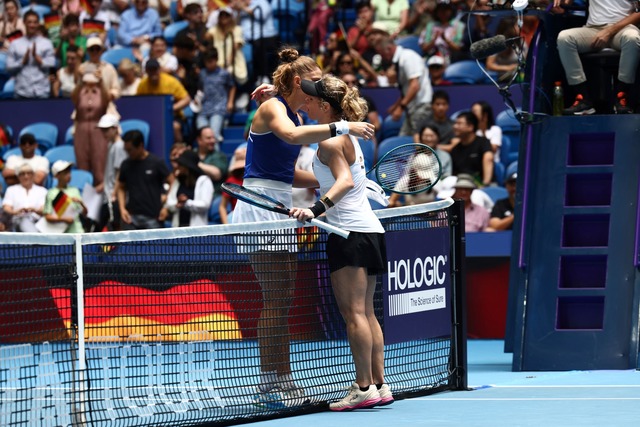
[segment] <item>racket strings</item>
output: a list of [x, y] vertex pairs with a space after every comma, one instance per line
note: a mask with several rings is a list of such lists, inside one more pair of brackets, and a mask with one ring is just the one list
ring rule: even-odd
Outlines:
[[400, 193], [417, 193], [428, 190], [435, 184], [439, 177], [441, 166], [434, 152], [426, 147], [422, 146], [408, 145], [388, 153], [388, 154], [378, 166], [377, 171], [377, 177], [380, 184], [383, 188]]

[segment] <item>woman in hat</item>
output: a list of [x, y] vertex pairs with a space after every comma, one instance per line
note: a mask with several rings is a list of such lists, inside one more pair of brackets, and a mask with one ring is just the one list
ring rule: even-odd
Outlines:
[[176, 178], [171, 187], [165, 204], [160, 214], [160, 219], [164, 220], [172, 214], [172, 227], [199, 226], [208, 224], [208, 214], [213, 200], [214, 192], [212, 180], [198, 167], [199, 159], [198, 154], [191, 150], [186, 150], [176, 159], [177, 167], [174, 172]]
[[24, 163], [18, 168], [17, 172], [19, 183], [8, 187], [4, 198], [2, 201], [2, 207], [5, 214], [11, 217], [13, 226], [16, 231], [29, 232], [37, 232], [35, 225], [42, 215], [47, 191], [47, 189], [34, 183], [34, 171], [32, 167], [29, 163]]

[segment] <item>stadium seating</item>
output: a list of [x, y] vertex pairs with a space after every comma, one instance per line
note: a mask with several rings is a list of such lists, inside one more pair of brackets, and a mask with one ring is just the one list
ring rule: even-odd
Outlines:
[[72, 123], [72, 125], [68, 127], [65, 133], [64, 142], [65, 145], [73, 145], [74, 141], [74, 126]]
[[446, 67], [443, 78], [455, 84], [483, 84], [488, 82], [489, 80], [475, 60], [463, 60], [452, 63]]
[[170, 24], [166, 26], [163, 32], [163, 35], [169, 46], [172, 46], [175, 39], [177, 33], [188, 26], [188, 21], [179, 21]]
[[[7, 159], [12, 155], [22, 155], [21, 151], [19, 147], [14, 147], [4, 152], [2, 156], [2, 160], [6, 162]], [[42, 155], [41, 149], [37, 148], [36, 151], [36, 155]]]
[[506, 170], [505, 177], [509, 177], [512, 174], [518, 171], [518, 163], [519, 162], [515, 161], [510, 164], [509, 165]]
[[120, 63], [124, 58], [129, 58], [133, 63], [137, 62], [135, 57], [131, 48], [123, 47], [118, 47], [116, 48], [112, 48], [104, 52], [101, 57], [102, 60], [107, 62], [117, 68]]
[[405, 116], [403, 114], [400, 120], [393, 120], [391, 116], [389, 115], [384, 118], [381, 126], [381, 130], [380, 141], [391, 137], [398, 136], [400, 130]]
[[1, 92], [5, 84], [11, 77], [11, 76], [6, 70], [6, 53], [2, 52], [0, 52], [0, 92]]
[[507, 165], [518, 159], [518, 155], [521, 133], [521, 125], [516, 118], [512, 110], [507, 109], [500, 112], [496, 117], [496, 125], [502, 129], [503, 137], [509, 140], [508, 144], [509, 148], [504, 154], [501, 154], [501, 157], [506, 156], [504, 163]]
[[242, 138], [240, 139], [225, 139], [220, 145], [220, 150], [226, 154], [230, 160], [236, 149], [241, 146], [246, 145], [246, 141]]
[[408, 135], [406, 136], [397, 136], [389, 138], [383, 140], [379, 143], [377, 153], [377, 157], [376, 161], [378, 161], [389, 151], [401, 145], [414, 143], [412, 135]]
[[279, 11], [288, 10], [289, 12], [293, 12], [297, 13], [304, 12], [305, 8], [305, 2], [301, 1], [291, 0], [270, 0], [270, 5], [274, 11]]
[[48, 159], [51, 165], [58, 160], [64, 160], [70, 162], [74, 164], [76, 163], [75, 151], [73, 145], [61, 145], [59, 146], [53, 147], [45, 152], [44, 157]]
[[40, 148], [45, 151], [56, 145], [58, 137], [58, 129], [55, 124], [46, 122], [36, 122], [26, 126], [19, 132], [19, 137], [26, 133], [30, 133], [33, 134], [37, 141]]
[[458, 110], [452, 113], [449, 117], [451, 120], [455, 121], [459, 115], [463, 112], [471, 111], [468, 109], [461, 109], [463, 110]]
[[496, 158], [495, 161], [500, 163], [506, 168], [510, 162], [509, 163], [509, 158], [511, 150], [511, 139], [503, 135], [502, 138], [502, 144], [500, 148], [499, 158]]
[[241, 49], [246, 60], [247, 71], [249, 80], [252, 83], [254, 78], [253, 71], [254, 73], [253, 66], [253, 46], [249, 43], [244, 43]]
[[50, 13], [52, 9], [48, 6], [39, 4], [29, 4], [28, 6], [24, 7], [21, 8], [20, 12], [21, 16], [25, 16], [24, 15], [28, 10], [32, 10], [37, 13], [41, 21], [42, 19], [43, 21], [44, 16]]
[[5, 192], [7, 188], [7, 185], [5, 180], [1, 173], [0, 175], [0, 197], [3, 197]]
[[404, 48], [412, 50], [419, 54], [420, 56], [424, 56], [423, 55], [422, 49], [419, 42], [419, 37], [415, 35], [409, 35], [399, 39], [395, 42], [398, 46], [402, 46]]
[[138, 119], [128, 119], [120, 122], [121, 132], [122, 130], [122, 135], [131, 130], [138, 130], [143, 133], [145, 149], [147, 148], [149, 143], [150, 125], [146, 121]]
[[[87, 183], [93, 186], [93, 176], [91, 172], [85, 170], [77, 169], [72, 169], [71, 174], [71, 179], [69, 183], [69, 186], [78, 188], [82, 193], [84, 187]], [[57, 186], [57, 179], [53, 177], [51, 187]]]
[[[297, 32], [302, 28], [306, 28], [307, 26], [304, 22], [304, 12], [299, 12], [291, 10], [281, 9], [277, 10], [273, 10], [274, 23], [280, 34], [280, 39], [282, 43], [295, 45], [299, 42], [298, 38], [299, 34]], [[305, 37], [304, 34], [301, 35]]]
[[494, 162], [494, 176], [495, 180], [498, 185], [503, 185], [505, 177], [505, 171], [506, 167], [503, 163], [499, 162]]
[[[219, 207], [221, 203], [222, 197], [217, 195], [213, 200], [209, 210], [208, 219], [209, 224], [221, 224], [221, 220], [219, 211]], [[227, 212], [229, 213], [231, 205], [229, 204], [227, 207]]]
[[228, 139], [244, 139], [244, 126], [227, 126], [222, 129], [222, 134], [225, 140]]
[[494, 204], [497, 201], [508, 197], [508, 192], [504, 187], [498, 186], [488, 186], [490, 187], [485, 187], [480, 190], [482, 191], [490, 197]]
[[181, 20], [182, 19], [178, 12], [178, 1], [180, 0], [172, 0], [170, 3], [169, 11], [171, 19], [171, 22], [177, 22]]
[[13, 98], [14, 94], [15, 80], [11, 78], [4, 83], [2, 92], [0, 92], [0, 99], [8, 99]]
[[240, 126], [244, 127], [248, 119], [249, 113], [243, 112], [234, 111], [233, 113], [229, 114], [228, 119], [228, 125], [231, 126]]

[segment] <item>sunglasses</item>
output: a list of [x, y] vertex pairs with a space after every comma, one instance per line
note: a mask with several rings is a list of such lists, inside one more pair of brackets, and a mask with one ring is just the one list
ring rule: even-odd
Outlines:
[[33, 145], [37, 143], [38, 142], [32, 141], [22, 141], [21, 140], [20, 145]]

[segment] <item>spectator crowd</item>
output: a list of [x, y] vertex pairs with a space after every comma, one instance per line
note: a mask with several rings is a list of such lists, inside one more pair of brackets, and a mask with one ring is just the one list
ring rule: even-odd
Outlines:
[[[91, 171], [94, 188], [104, 196], [100, 215], [88, 221], [80, 194], [67, 194], [74, 213], [83, 218], [85, 230], [201, 225], [212, 221], [226, 222], [234, 203], [219, 192], [222, 181], [241, 182], [245, 154], [241, 146], [229, 159], [220, 149], [230, 113], [255, 110], [250, 94], [259, 84], [270, 83], [280, 45], [291, 44], [314, 59], [325, 73], [334, 74], [350, 85], [365, 87], [399, 87], [399, 94], [386, 112], [379, 112], [370, 98], [367, 119], [377, 127], [376, 147], [382, 142], [383, 117], [400, 123], [397, 134], [434, 147], [443, 166], [443, 182], [425, 197], [391, 197], [391, 206], [427, 201], [453, 194], [466, 201], [473, 223], [467, 231], [500, 230], [512, 227], [504, 218], [513, 214], [516, 173], [505, 174], [501, 162], [502, 130], [497, 126], [491, 106], [483, 100], [474, 100], [467, 110], [450, 113], [448, 94], [440, 88], [451, 84], [444, 71], [454, 63], [471, 59], [469, 49], [472, 42], [497, 34], [521, 37], [524, 55], [538, 24], [536, 16], [528, 16], [519, 24], [515, 17], [480, 15], [469, 21], [467, 11], [488, 8], [487, 0], [365, 0], [340, 2], [295, 0], [280, 2], [264, 0], [153, 0], [5, 0], [0, 21], [0, 55], [6, 56], [6, 68], [0, 71], [12, 79], [14, 99], [69, 98], [73, 105], [75, 164], [52, 164], [35, 154], [36, 138], [28, 133], [19, 137], [20, 154], [8, 158], [2, 173], [7, 185], [0, 228], [33, 232], [41, 218], [51, 221], [51, 188], [63, 193], [75, 168]], [[171, 94], [173, 115], [173, 144], [169, 164], [147, 150], [142, 131], [120, 133], [120, 116], [115, 101], [124, 96]], [[519, 71], [516, 52], [505, 51], [487, 58], [486, 66], [504, 82]], [[494, 185], [505, 189], [504, 198], [475, 197], [471, 194]], [[305, 168], [311, 157], [301, 155], [299, 167]], [[307, 202], [315, 196], [307, 191], [300, 197]], [[581, 77], [569, 82], [583, 85]], [[67, 230], [78, 230], [72, 221]]]

